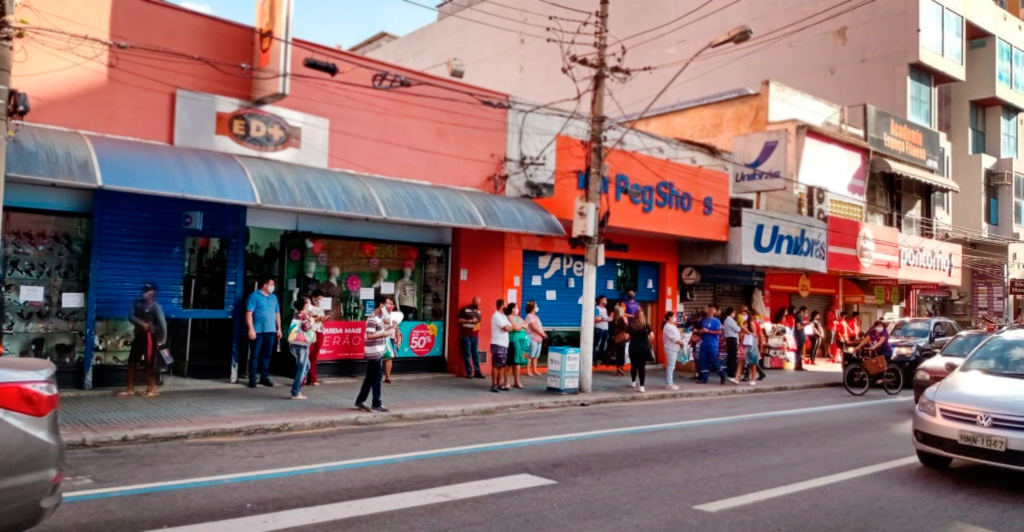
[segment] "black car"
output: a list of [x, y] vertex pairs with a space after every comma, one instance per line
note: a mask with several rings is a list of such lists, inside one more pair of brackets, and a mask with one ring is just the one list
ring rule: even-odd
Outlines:
[[932, 318], [905, 318], [894, 321], [889, 332], [890, 338], [889, 342], [893, 352], [891, 363], [902, 370], [905, 378], [908, 382], [912, 379], [917, 368], [924, 359], [930, 354], [934, 354], [934, 347], [929, 346], [940, 339], [951, 338], [961, 332], [961, 327], [955, 322], [947, 318], [936, 317]]

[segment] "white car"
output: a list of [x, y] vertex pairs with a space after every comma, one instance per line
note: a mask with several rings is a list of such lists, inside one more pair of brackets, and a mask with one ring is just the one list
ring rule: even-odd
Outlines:
[[1016, 470], [1024, 472], [1024, 330], [1012, 329], [994, 335], [980, 346], [942, 382], [926, 390], [916, 406], [913, 424], [913, 437], [918, 456], [923, 465], [934, 468], [946, 468], [955, 459]]

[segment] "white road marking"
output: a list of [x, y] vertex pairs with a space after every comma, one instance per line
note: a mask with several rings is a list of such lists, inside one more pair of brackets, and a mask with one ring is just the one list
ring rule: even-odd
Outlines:
[[714, 513], [767, 500], [840, 482], [912, 464], [917, 462], [917, 457], [913, 456], [865, 467], [806, 481], [756, 492], [745, 495], [696, 506], [694, 508], [702, 511]]
[[954, 522], [944, 529], [945, 532], [995, 532], [988, 529], [978, 527], [968, 524], [960, 522]]
[[555, 484], [554, 481], [527, 474], [516, 475], [422, 490], [318, 506], [172, 528], [158, 529], [161, 532], [269, 532], [368, 515], [418, 507]]

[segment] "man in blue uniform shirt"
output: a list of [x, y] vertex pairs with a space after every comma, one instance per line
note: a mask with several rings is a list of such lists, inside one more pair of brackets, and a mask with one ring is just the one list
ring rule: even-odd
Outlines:
[[722, 334], [722, 325], [718, 317], [718, 308], [714, 305], [709, 305], [707, 315], [701, 322], [701, 332], [700, 355], [701, 361], [699, 383], [707, 383], [709, 378], [709, 370], [713, 370], [720, 375], [720, 383], [724, 385], [728, 381], [734, 383], [738, 382], [731, 377], [727, 378], [726, 372], [721, 367], [719, 360], [719, 339]]

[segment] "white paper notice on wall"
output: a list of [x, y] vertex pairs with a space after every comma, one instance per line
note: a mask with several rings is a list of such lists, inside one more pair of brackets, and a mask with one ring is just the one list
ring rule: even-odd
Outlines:
[[19, 302], [24, 303], [31, 303], [42, 302], [44, 299], [44, 287], [40, 286], [21, 286], [19, 294]]
[[555, 290], [547, 290], [546, 293], [546, 300], [551, 301], [555, 301], [557, 298], [557, 291]]
[[673, 292], [673, 290], [671, 286], [667, 287], [667, 294], [668, 296], [672, 296]]
[[329, 311], [332, 309], [332, 305], [333, 299], [326, 297], [322, 297], [319, 303], [319, 308], [325, 311]]
[[519, 287], [521, 281], [519, 276], [514, 276], [513, 280], [513, 284], [515, 287]]
[[360, 300], [375, 300], [375, 291], [372, 287], [370, 288], [360, 288]]
[[574, 288], [575, 286], [575, 279], [571, 278], [569, 279], [568, 280], [568, 288]]
[[665, 301], [666, 306], [665, 310], [669, 312], [673, 311], [673, 302], [671, 298], [666, 298]]
[[468, 280], [468, 269], [461, 269], [460, 272], [460, 281], [464, 281]]
[[382, 282], [381, 285], [381, 294], [395, 294], [395, 282]]
[[614, 281], [612, 280], [608, 280], [606, 285], [606, 289], [609, 290], [614, 290]]
[[534, 286], [541, 286], [542, 284], [542, 277], [538, 275], [533, 275], [531, 281], [531, 285]]
[[648, 279], [647, 282], [646, 288], [648, 289], [652, 289], [654, 288], [653, 283], [653, 279]]
[[85, 307], [86, 298], [84, 293], [62, 293], [62, 308], [81, 308]]
[[288, 288], [291, 292], [297, 289], [297, 279], [293, 278], [288, 280]]
[[582, 295], [578, 300], [578, 303], [576, 304], [582, 305], [583, 301]]
[[517, 290], [515, 289], [509, 289], [507, 295], [507, 303], [517, 303]]

